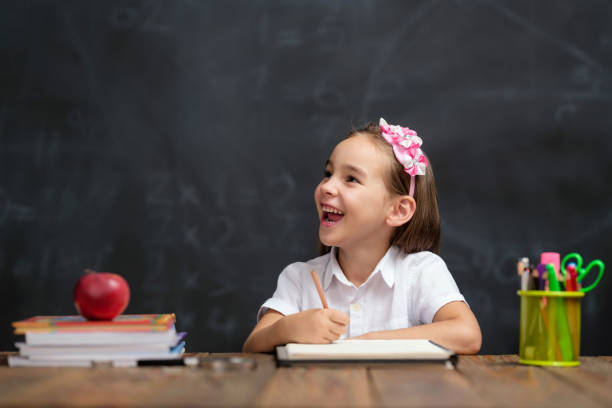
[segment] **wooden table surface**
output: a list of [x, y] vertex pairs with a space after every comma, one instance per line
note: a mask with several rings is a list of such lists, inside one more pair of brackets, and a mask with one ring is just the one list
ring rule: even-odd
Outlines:
[[[126, 368], [99, 367], [91, 368], [11, 368], [6, 365], [6, 353], [1, 353], [0, 359], [0, 405], [23, 406], [269, 406], [296, 407], [324, 406], [377, 407], [395, 406], [408, 407], [509, 407], [522, 406], [545, 407], [612, 407], [612, 357], [582, 357], [580, 368], [546, 368], [520, 365], [516, 355], [460, 356], [457, 369], [447, 369], [443, 365], [415, 364], [370, 367], [361, 365], [327, 367], [319, 366], [277, 368], [271, 354], [200, 354], [202, 365], [197, 367], [179, 367], [175, 366]], [[240, 356], [251, 364], [226, 364], [232, 356]]]

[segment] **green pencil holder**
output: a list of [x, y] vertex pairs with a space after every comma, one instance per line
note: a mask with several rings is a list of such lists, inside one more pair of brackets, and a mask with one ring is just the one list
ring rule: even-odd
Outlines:
[[519, 362], [523, 364], [543, 366], [553, 366], [566, 367], [579, 366], [580, 346], [581, 300], [584, 296], [584, 292], [523, 291], [517, 292], [520, 297], [520, 327]]

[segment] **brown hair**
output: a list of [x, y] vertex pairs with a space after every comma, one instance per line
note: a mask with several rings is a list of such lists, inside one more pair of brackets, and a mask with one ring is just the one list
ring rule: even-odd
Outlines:
[[[425, 175], [415, 176], [415, 188], [413, 197], [416, 202], [416, 209], [412, 218], [406, 223], [396, 228], [391, 238], [390, 245], [396, 245], [407, 254], [423, 251], [439, 252], [441, 227], [436, 188], [434, 176], [431, 164], [428, 159]], [[392, 147], [383, 137], [379, 126], [370, 122], [364, 128], [351, 130], [345, 139], [358, 135], [367, 135], [374, 143], [389, 159], [390, 166], [384, 181], [389, 191], [398, 195], [408, 195], [410, 186], [410, 175], [405, 172], [403, 166], [395, 157]], [[331, 248], [319, 243], [321, 255], [329, 252]]]

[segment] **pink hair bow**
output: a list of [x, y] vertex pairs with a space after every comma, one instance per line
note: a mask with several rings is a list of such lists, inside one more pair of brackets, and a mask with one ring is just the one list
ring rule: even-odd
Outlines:
[[404, 166], [404, 171], [411, 176], [410, 196], [413, 196], [414, 188], [414, 176], [419, 175], [425, 175], [426, 168], [428, 163], [425, 156], [420, 148], [422, 144], [422, 139], [417, 136], [417, 132], [409, 128], [396, 125], [390, 125], [382, 118], [380, 118], [379, 126], [381, 130], [381, 134], [388, 143], [392, 145], [395, 156], [400, 163]]

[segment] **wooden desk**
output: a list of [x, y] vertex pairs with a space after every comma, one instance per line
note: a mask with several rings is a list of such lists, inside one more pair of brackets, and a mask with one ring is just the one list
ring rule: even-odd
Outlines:
[[[500, 407], [508, 406], [593, 407], [612, 406], [612, 357], [583, 357], [579, 368], [544, 368], [518, 365], [516, 355], [460, 357], [457, 370], [446, 369], [441, 365], [414, 364], [367, 368], [363, 366], [327, 367], [316, 366], [306, 367], [276, 368], [272, 355], [239, 355], [256, 359], [256, 367], [228, 368], [213, 364], [207, 367], [150, 367], [128, 368], [97, 367], [88, 369], [74, 368], [11, 368], [0, 365], [0, 405], [21, 406], [59, 405], [64, 406], [269, 406], [295, 407], [316, 406], [348, 406], [353, 407], [382, 406], [421, 407], [425, 406]], [[231, 354], [216, 354], [209, 357], [230, 358]], [[7, 352], [0, 355], [5, 362]]]

